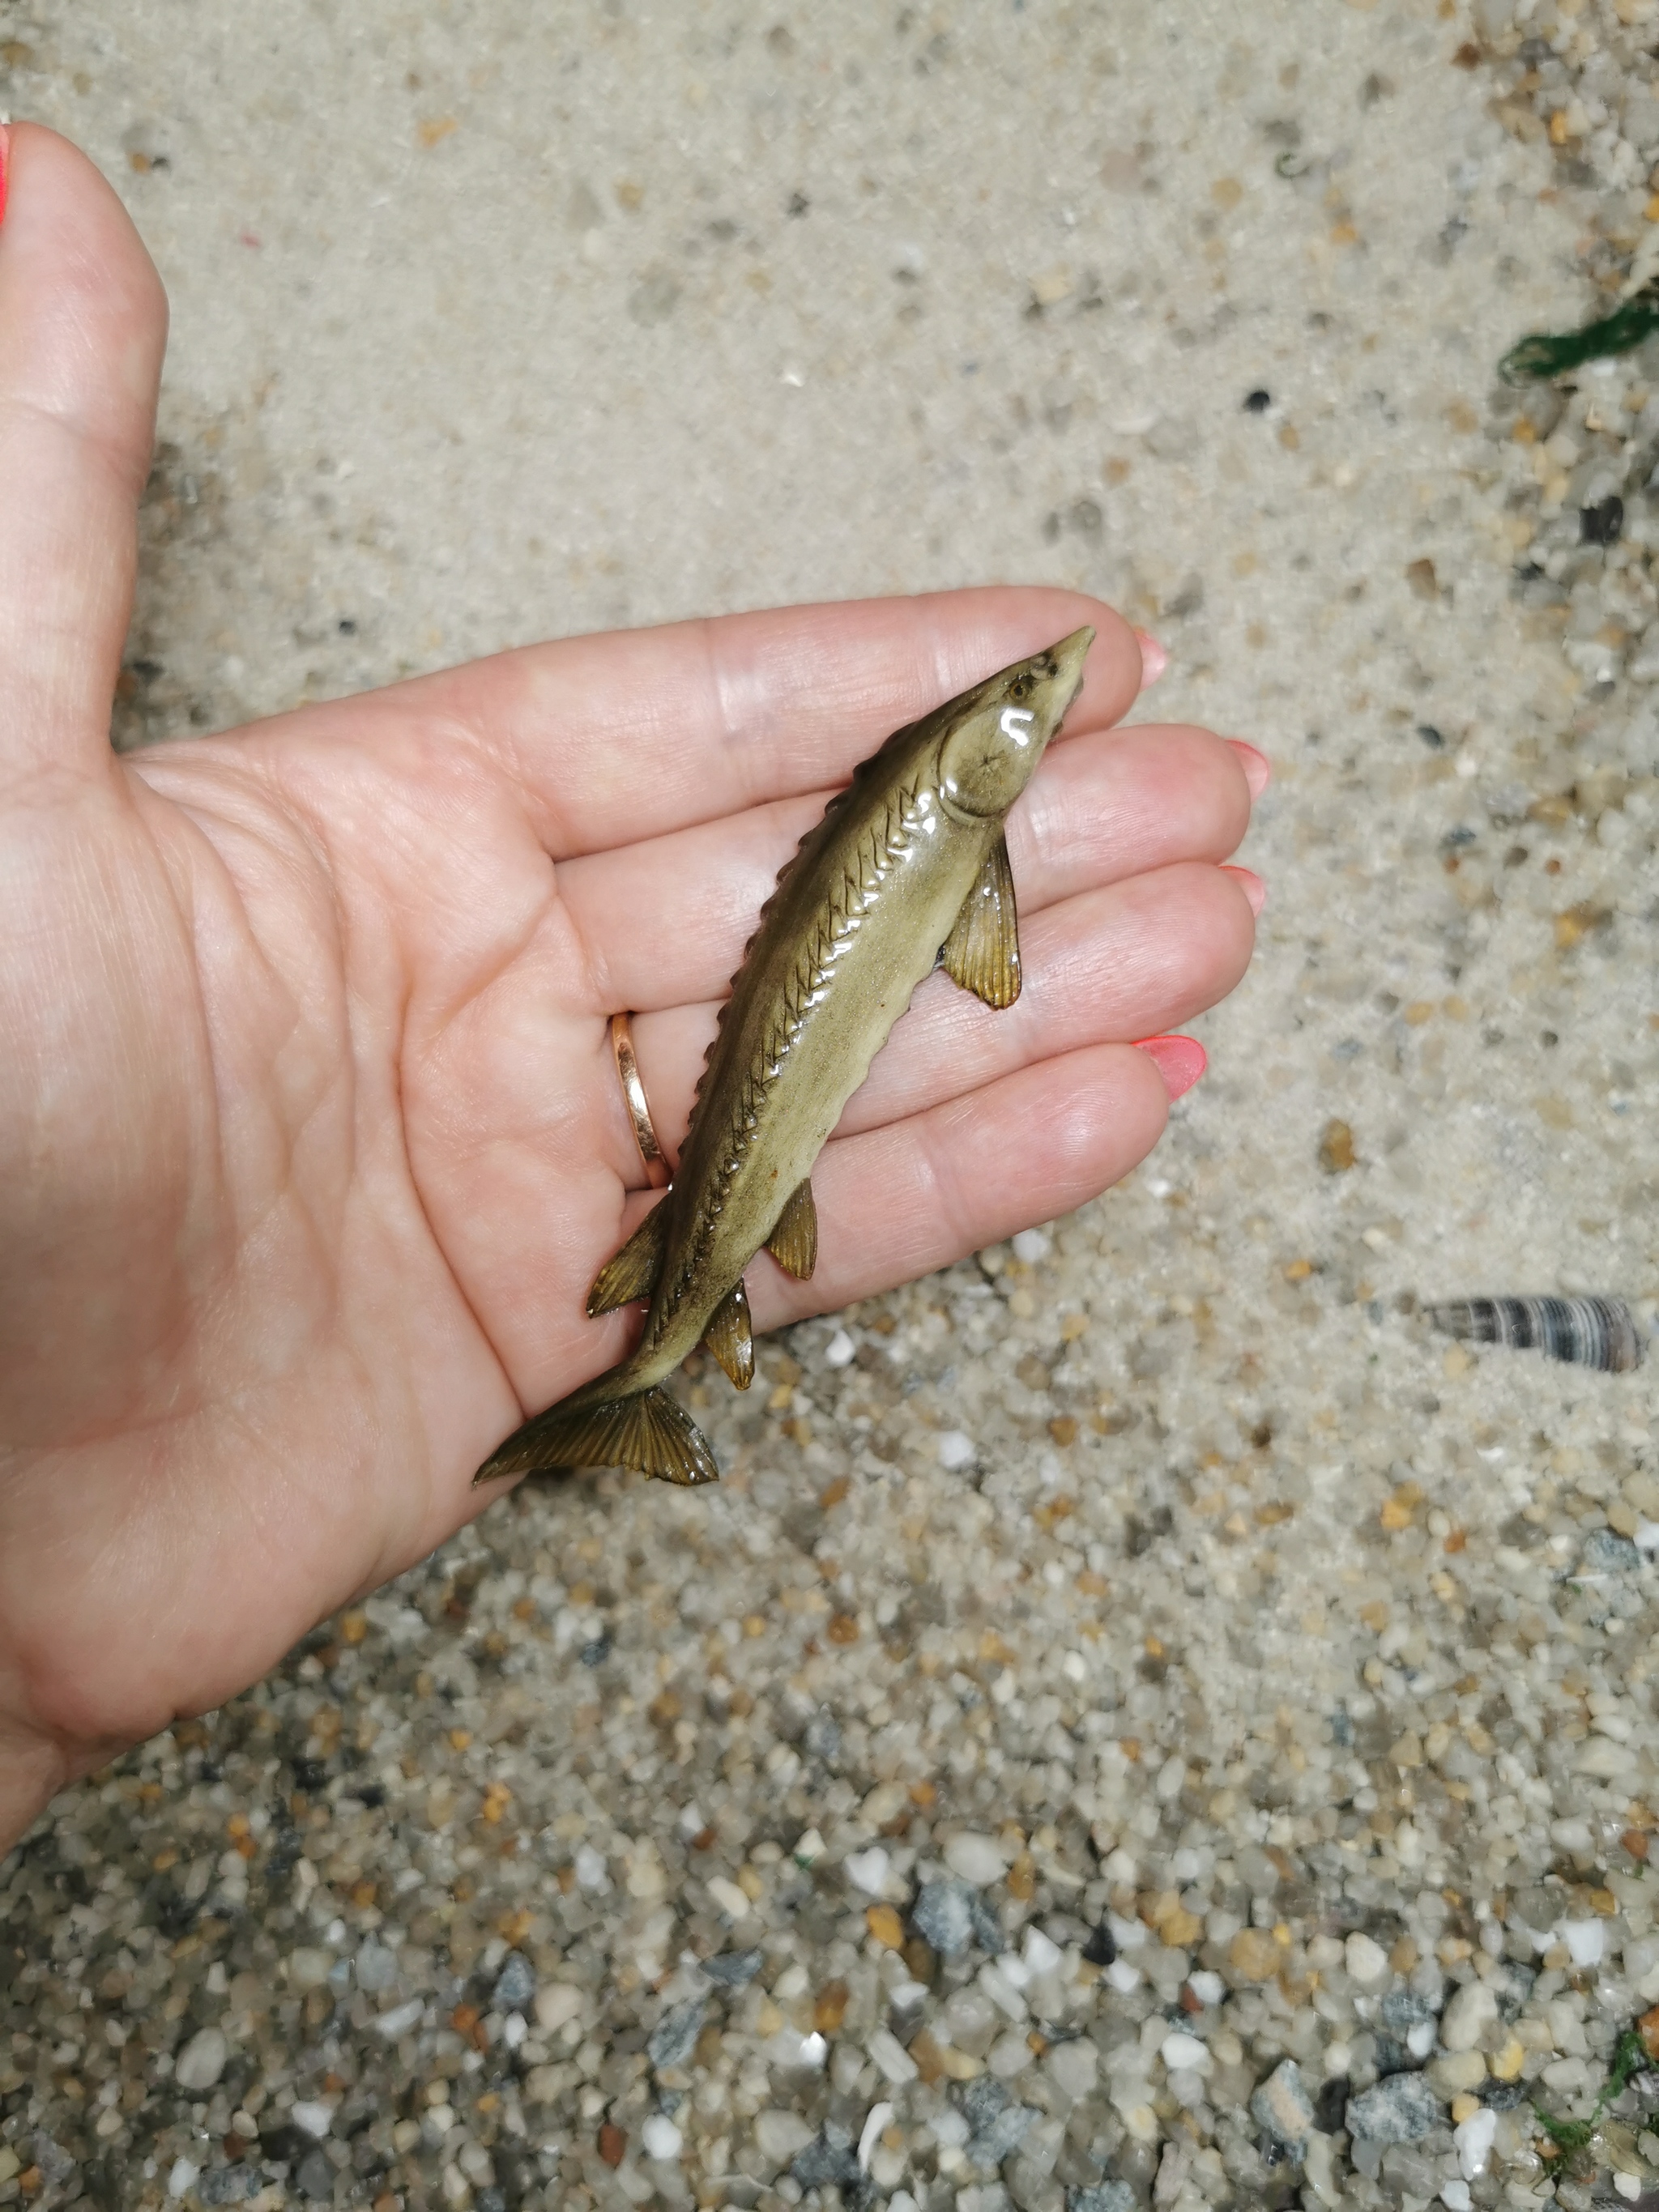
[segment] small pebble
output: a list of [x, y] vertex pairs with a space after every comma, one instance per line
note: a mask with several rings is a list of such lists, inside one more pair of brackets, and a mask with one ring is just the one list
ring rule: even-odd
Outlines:
[[1461, 2172], [1464, 2179], [1473, 2181], [1484, 2173], [1496, 2139], [1498, 2115], [1485, 2106], [1458, 2124], [1454, 2130], [1454, 2141], [1457, 2152]]
[[1007, 1872], [1009, 1861], [1000, 1843], [983, 1834], [961, 1831], [947, 1842], [943, 1853], [947, 1867], [964, 1882], [981, 1889], [1001, 1880]]
[[683, 2148], [684, 2140], [681, 2131], [669, 2118], [659, 2113], [651, 2115], [643, 2122], [641, 2131], [641, 2144], [648, 2158], [659, 2160], [678, 2160]]
[[1296, 2060], [1286, 2058], [1256, 2089], [1249, 2102], [1249, 2113], [1259, 2127], [1294, 2154], [1300, 2155], [1316, 2122], [1315, 2108], [1304, 2084], [1301, 2070]]
[[198, 2094], [215, 2087], [223, 2072], [228, 2057], [228, 2046], [223, 2033], [215, 2027], [199, 2030], [185, 2045], [176, 2059], [173, 2077], [179, 2088]]
[[863, 1851], [850, 1854], [843, 1863], [848, 1880], [856, 1888], [872, 1897], [879, 1898], [884, 1893], [891, 1864], [889, 1851], [879, 1846], [873, 1846]]
[[1443, 2106], [1421, 2076], [1410, 2072], [1389, 2076], [1365, 2092], [1347, 2100], [1345, 2124], [1354, 2141], [1382, 2144], [1416, 2142], [1443, 2122]]
[[1011, 1240], [1011, 1248], [1016, 1259], [1027, 1266], [1035, 1266], [1048, 1257], [1053, 1250], [1052, 1239], [1042, 1231], [1033, 1227], [1018, 1232]]
[[972, 1439], [962, 1430], [947, 1430], [939, 1435], [937, 1444], [938, 1457], [941, 1466], [948, 1471], [957, 1471], [973, 1464], [976, 1457], [976, 1448]]
[[853, 1337], [844, 1329], [837, 1329], [826, 1345], [823, 1354], [825, 1364], [833, 1369], [841, 1369], [848, 1365], [855, 1357], [856, 1347]]

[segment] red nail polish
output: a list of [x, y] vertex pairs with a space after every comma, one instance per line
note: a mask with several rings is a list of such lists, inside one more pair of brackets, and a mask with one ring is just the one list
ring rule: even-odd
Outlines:
[[1142, 664], [1142, 690], [1149, 688], [1158, 681], [1168, 667], [1170, 657], [1166, 647], [1144, 630], [1136, 628], [1133, 632], [1140, 650]]
[[1228, 865], [1222, 871], [1235, 877], [1251, 907], [1253, 915], [1259, 917], [1267, 904], [1267, 890], [1264, 881], [1252, 870], [1241, 866]]
[[1247, 741], [1235, 738], [1226, 740], [1238, 757], [1254, 800], [1261, 797], [1271, 781], [1272, 769], [1270, 761], [1259, 749]]
[[1136, 1048], [1148, 1054], [1157, 1065], [1172, 1103], [1193, 1086], [1207, 1069], [1207, 1056], [1203, 1047], [1196, 1039], [1181, 1035], [1170, 1035], [1137, 1041]]
[[9, 137], [8, 128], [0, 123], [0, 223], [3, 222], [6, 209], [9, 170]]

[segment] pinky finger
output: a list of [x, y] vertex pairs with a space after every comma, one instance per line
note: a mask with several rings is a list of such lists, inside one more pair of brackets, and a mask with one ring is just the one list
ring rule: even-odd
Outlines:
[[1067, 1213], [1117, 1182], [1152, 1150], [1165, 1124], [1170, 1092], [1152, 1057], [1130, 1045], [1098, 1045], [1052, 1058], [891, 1125], [834, 1141], [823, 1152], [811, 1178], [820, 1225], [818, 1266], [810, 1282], [795, 1282], [761, 1255], [750, 1267], [748, 1287], [757, 1327], [768, 1329], [842, 1305], [938, 1269], [1021, 1228]]

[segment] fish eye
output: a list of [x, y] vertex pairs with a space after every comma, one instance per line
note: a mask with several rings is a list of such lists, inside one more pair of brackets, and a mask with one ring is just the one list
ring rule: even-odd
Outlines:
[[1032, 678], [1027, 673], [1023, 672], [1010, 680], [1007, 695], [1013, 699], [1023, 699], [1029, 695], [1033, 687]]

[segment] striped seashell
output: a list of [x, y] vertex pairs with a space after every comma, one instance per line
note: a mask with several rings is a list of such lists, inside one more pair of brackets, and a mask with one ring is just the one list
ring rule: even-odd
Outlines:
[[1540, 1349], [1556, 1359], [1611, 1372], [1632, 1371], [1642, 1363], [1644, 1347], [1629, 1306], [1622, 1300], [1594, 1297], [1509, 1297], [1442, 1304], [1425, 1308], [1427, 1317], [1437, 1328], [1464, 1340]]

